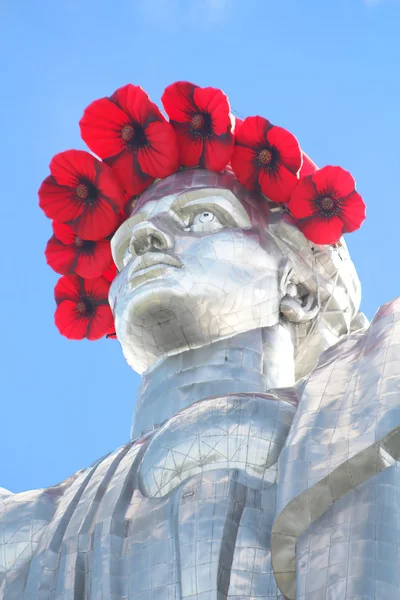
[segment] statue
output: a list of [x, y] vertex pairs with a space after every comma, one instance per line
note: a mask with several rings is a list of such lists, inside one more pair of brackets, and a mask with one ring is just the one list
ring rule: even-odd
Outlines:
[[284, 205], [263, 201], [259, 192], [247, 190], [230, 170], [220, 173], [202, 168], [179, 171], [151, 184], [129, 207], [126, 218], [111, 238], [111, 250], [118, 272], [109, 289], [117, 336], [128, 364], [142, 376], [131, 434], [131, 442], [52, 488], [15, 494], [3, 490], [0, 496], [0, 597], [6, 600], [163, 599], [213, 600], [228, 599], [394, 599], [400, 594], [398, 575], [399, 545], [397, 540], [400, 482], [397, 462], [400, 448], [400, 300], [382, 306], [370, 325], [359, 311], [360, 285], [344, 241], [334, 245], [318, 245], [308, 241]]

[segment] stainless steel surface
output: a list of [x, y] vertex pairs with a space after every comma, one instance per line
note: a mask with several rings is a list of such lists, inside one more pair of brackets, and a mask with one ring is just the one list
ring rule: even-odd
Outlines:
[[164, 497], [181, 483], [192, 476], [216, 469], [235, 469], [241, 472], [240, 481], [245, 485], [248, 478], [257, 489], [262, 487], [264, 482], [276, 483], [276, 465], [295, 413], [297, 400], [292, 403], [282, 401], [272, 394], [252, 395], [246, 394], [238, 395], [232, 394], [225, 397], [207, 399], [196, 403], [183, 410], [155, 433], [151, 440], [142, 460], [139, 478], [139, 485], [143, 494], [149, 498]]
[[114, 258], [120, 270], [109, 295], [116, 318], [118, 337], [128, 364], [144, 375], [136, 404], [131, 442], [54, 487], [17, 494], [0, 489], [0, 598], [7, 600], [196, 600], [249, 599], [334, 600], [400, 598], [398, 524], [400, 481], [397, 464], [400, 448], [400, 300], [384, 305], [370, 326], [359, 312], [360, 285], [345, 245], [318, 248], [306, 241], [287, 214], [240, 187], [233, 175], [194, 170], [178, 173], [152, 186], [141, 196], [130, 218], [119, 228], [112, 242]]
[[[345, 520], [349, 519], [347, 503], [338, 503], [339, 499], [363, 485], [369, 503], [378, 501], [379, 495], [373, 490], [380, 487], [380, 472], [392, 467], [400, 456], [400, 298], [385, 305], [380, 309], [366, 332], [361, 331], [346, 337], [322, 355], [318, 364], [304, 387], [292, 427], [279, 460], [279, 481], [277, 503], [277, 517], [273, 526], [272, 545], [274, 570], [281, 590], [290, 598], [296, 598], [296, 544], [298, 538], [337, 502], [336, 510], [331, 511], [331, 515]], [[356, 519], [367, 512], [360, 504], [358, 516], [355, 510], [349, 524], [355, 523], [350, 540], [361, 547], [368, 539], [361, 528], [357, 528]], [[376, 548], [390, 542], [384, 529], [378, 526], [382, 515], [377, 515], [373, 539]], [[350, 595], [352, 573], [351, 569], [341, 574], [342, 581], [337, 589], [347, 589], [345, 598], [362, 597]], [[366, 559], [376, 561], [378, 556], [359, 551], [360, 571], [367, 569]], [[380, 570], [374, 562], [373, 570], [368, 571], [375, 585], [381, 580]], [[397, 569], [397, 550], [387, 564]], [[384, 510], [384, 495], [380, 494], [377, 511]], [[319, 589], [321, 599], [327, 591], [327, 583]], [[325, 515], [325, 527], [328, 520], [331, 533], [335, 524]], [[400, 594], [400, 583], [396, 583], [393, 597]], [[396, 486], [392, 489], [387, 488], [388, 493], [396, 494]], [[331, 583], [328, 566], [326, 582]], [[366, 595], [367, 599], [382, 597]], [[330, 597], [336, 597], [334, 587]]]

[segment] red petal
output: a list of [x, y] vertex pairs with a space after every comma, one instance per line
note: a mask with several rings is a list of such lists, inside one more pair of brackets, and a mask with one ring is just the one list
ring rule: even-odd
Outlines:
[[302, 153], [297, 139], [288, 131], [280, 127], [273, 126], [267, 133], [267, 139], [270, 145], [278, 149], [280, 157], [280, 162], [290, 170], [293, 174], [297, 175], [302, 163]]
[[179, 154], [176, 136], [173, 127], [167, 122], [162, 123], [156, 122], [150, 124], [146, 131], [149, 146], [139, 149], [137, 155], [139, 165], [144, 172], [154, 177], [163, 178], [177, 171], [179, 167]]
[[179, 151], [180, 163], [187, 167], [194, 167], [199, 165], [200, 163], [203, 151], [203, 140], [199, 137], [193, 137], [190, 132], [190, 125], [184, 123], [172, 122], [176, 134]]
[[339, 217], [334, 217], [331, 219], [325, 219], [316, 214], [313, 216], [298, 222], [299, 227], [305, 237], [314, 243], [323, 245], [328, 244], [333, 244], [338, 242], [343, 232], [343, 223]]
[[204, 142], [204, 156], [203, 160], [205, 169], [216, 171], [220, 171], [224, 169], [231, 159], [234, 147], [234, 140], [233, 136], [230, 132], [222, 136], [210, 138]]
[[64, 275], [73, 274], [79, 257], [79, 249], [74, 245], [65, 245], [54, 236], [48, 241], [45, 251], [46, 260], [48, 265], [56, 272]]
[[236, 115], [231, 115], [231, 119], [233, 122], [233, 130], [236, 135], [238, 131], [238, 130], [243, 123], [243, 119], [240, 118], [235, 116]]
[[115, 264], [113, 262], [110, 266], [102, 275], [111, 283], [114, 279], [117, 273], [117, 269]]
[[320, 195], [335, 193], [336, 198], [342, 198], [347, 196], [355, 190], [355, 181], [350, 173], [340, 167], [332, 166], [326, 166], [316, 172], [312, 177], [315, 184]]
[[81, 177], [87, 178], [90, 182], [94, 183], [96, 176], [96, 171], [95, 166], [98, 161], [92, 155], [87, 152], [79, 150], [69, 150], [55, 155], [50, 163], [50, 172], [56, 180], [59, 185], [75, 188]]
[[153, 182], [154, 178], [150, 176], [142, 171], [138, 162], [135, 152], [125, 151], [117, 157], [107, 160], [107, 164], [111, 166], [113, 172], [124, 189], [128, 197], [140, 194]]
[[110, 167], [109, 167], [103, 163], [99, 163], [97, 167], [97, 173], [96, 186], [98, 189], [100, 194], [103, 198], [108, 200], [113, 207], [115, 212], [117, 213], [122, 211], [125, 205], [125, 197], [123, 189], [117, 178]]
[[97, 278], [89, 279], [85, 279], [83, 283], [84, 289], [85, 294], [93, 298], [96, 304], [108, 304], [108, 294], [110, 286], [110, 282], [104, 277], [102, 276]]
[[76, 308], [76, 302], [65, 300], [57, 308], [55, 312], [55, 323], [61, 334], [70, 339], [79, 340], [85, 338], [89, 323], [89, 319], [79, 314]]
[[258, 149], [265, 145], [268, 131], [272, 126], [270, 122], [262, 117], [258, 116], [247, 117], [242, 123], [236, 134], [236, 144], [256, 149]]
[[193, 94], [193, 99], [200, 111], [210, 114], [212, 121], [212, 130], [217, 135], [223, 135], [231, 130], [230, 106], [227, 96], [220, 90], [212, 87], [204, 88], [196, 87]]
[[118, 89], [111, 97], [111, 100], [117, 103], [120, 108], [134, 121], [146, 128], [148, 124], [154, 121], [166, 122], [164, 117], [156, 105], [150, 99], [148, 95], [140, 86], [136, 86], [132, 84], [128, 84]]
[[179, 123], [185, 123], [190, 122], [193, 116], [199, 110], [193, 100], [194, 91], [198, 86], [188, 82], [175, 82], [166, 88], [162, 96], [162, 103], [170, 119]]
[[258, 180], [259, 168], [256, 163], [257, 153], [248, 147], [235, 146], [231, 161], [232, 168], [239, 182], [247, 188], [251, 190], [258, 190]]
[[341, 202], [341, 214], [340, 216], [343, 222], [344, 227], [343, 231], [346, 233], [357, 230], [363, 222], [366, 216], [366, 206], [361, 196], [356, 192], [354, 192]]
[[302, 154], [303, 156], [303, 162], [302, 167], [300, 173], [300, 177], [303, 177], [314, 174], [318, 169], [318, 167], [317, 166], [307, 154], [303, 152]]
[[285, 203], [289, 201], [292, 193], [298, 182], [297, 177], [283, 165], [279, 165], [273, 172], [270, 172], [266, 169], [261, 169], [259, 173], [259, 182], [262, 192], [267, 198], [273, 202]]
[[99, 240], [104, 238], [114, 232], [119, 222], [119, 215], [115, 212], [113, 207], [108, 201], [101, 197], [93, 204], [85, 206], [83, 212], [77, 219], [69, 221], [69, 223], [76, 234], [84, 240]]
[[74, 232], [70, 226], [66, 224], [60, 223], [53, 221], [52, 226], [55, 237], [59, 240], [66, 245], [75, 243], [76, 236]]
[[115, 330], [115, 325], [114, 323], [107, 332], [106, 335], [107, 339], [117, 339], [116, 333]]
[[130, 122], [129, 117], [113, 102], [108, 98], [102, 98], [91, 103], [85, 110], [79, 124], [82, 138], [91, 150], [103, 159], [119, 154], [125, 148], [125, 144], [121, 136], [121, 129]]
[[315, 201], [320, 197], [311, 176], [309, 176], [299, 180], [291, 195], [288, 205], [289, 210], [296, 219], [300, 219], [308, 217], [317, 212], [318, 208]]
[[55, 300], [57, 305], [66, 300], [70, 300], [75, 302], [79, 301], [82, 295], [83, 291], [83, 280], [79, 277], [75, 275], [70, 276], [64, 276], [59, 279], [56, 285], [54, 290]]
[[83, 205], [76, 197], [76, 192], [68, 187], [58, 185], [54, 177], [50, 176], [43, 181], [38, 193], [39, 197], [39, 205], [48, 217], [57, 221], [64, 222], [72, 219], [76, 219], [83, 211]]
[[104, 240], [96, 242], [94, 248], [89, 252], [87, 252], [83, 249], [78, 259], [75, 270], [77, 274], [84, 278], [96, 278], [101, 276], [112, 264], [112, 259], [110, 243], [108, 240]]
[[92, 318], [90, 320], [88, 328], [86, 337], [90, 340], [96, 340], [106, 335], [114, 323], [113, 316], [109, 305], [103, 305], [96, 308]]

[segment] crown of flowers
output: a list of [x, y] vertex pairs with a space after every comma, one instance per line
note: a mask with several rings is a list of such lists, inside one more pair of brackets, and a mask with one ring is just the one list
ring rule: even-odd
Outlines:
[[112, 313], [108, 301], [108, 290], [117, 272], [111, 257], [110, 241], [115, 231], [127, 216], [126, 209], [132, 206], [132, 201], [158, 179], [164, 178], [183, 168], [201, 168], [218, 172], [231, 169], [240, 183], [250, 190], [259, 192], [266, 200], [286, 207], [307, 239], [316, 244], [337, 244], [342, 234], [358, 229], [365, 218], [365, 204], [356, 190], [353, 176], [339, 166], [327, 166], [320, 170], [302, 150], [296, 138], [288, 131], [259, 116], [236, 119], [231, 115], [228, 98], [221, 90], [209, 87], [204, 89], [189, 82], [176, 82], [165, 89], [162, 100], [169, 122], [141, 87], [130, 84], [118, 89], [112, 96], [95, 101], [87, 107], [80, 122], [81, 136], [89, 148], [101, 161], [87, 151], [70, 150], [57, 154], [50, 163], [50, 175], [43, 182], [39, 190], [39, 205], [52, 221], [53, 234], [47, 244], [45, 252], [47, 262], [61, 277], [55, 287], [56, 312], [55, 323], [61, 333], [69, 339], [98, 339], [104, 336], [115, 337]]

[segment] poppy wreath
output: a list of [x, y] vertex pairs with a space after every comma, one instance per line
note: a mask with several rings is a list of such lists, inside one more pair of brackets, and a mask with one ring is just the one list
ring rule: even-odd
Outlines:
[[236, 119], [232, 116], [228, 98], [221, 90], [210, 87], [203, 88], [188, 82], [175, 82], [164, 90], [162, 101], [168, 120], [141, 87], [129, 84], [116, 90], [111, 96], [94, 101], [86, 109], [80, 122], [81, 137], [94, 154], [80, 150], [67, 150], [56, 155], [50, 163], [50, 174], [39, 188], [39, 205], [52, 222], [53, 233], [45, 249], [46, 261], [53, 270], [62, 275], [55, 287], [56, 312], [55, 323], [61, 334], [70, 339], [96, 339], [115, 336], [112, 313], [108, 301], [109, 288], [117, 272], [111, 254], [110, 239], [127, 216], [127, 209], [133, 200], [157, 180], [162, 179], [182, 169], [199, 168], [220, 172], [232, 169], [240, 183], [248, 189], [259, 193], [267, 201], [280, 205], [292, 215], [305, 237], [315, 245], [336, 245], [343, 234], [359, 229], [365, 217], [365, 204], [356, 189], [353, 177], [341, 167], [329, 166], [319, 169], [302, 150], [296, 137], [288, 131], [259, 116]]

